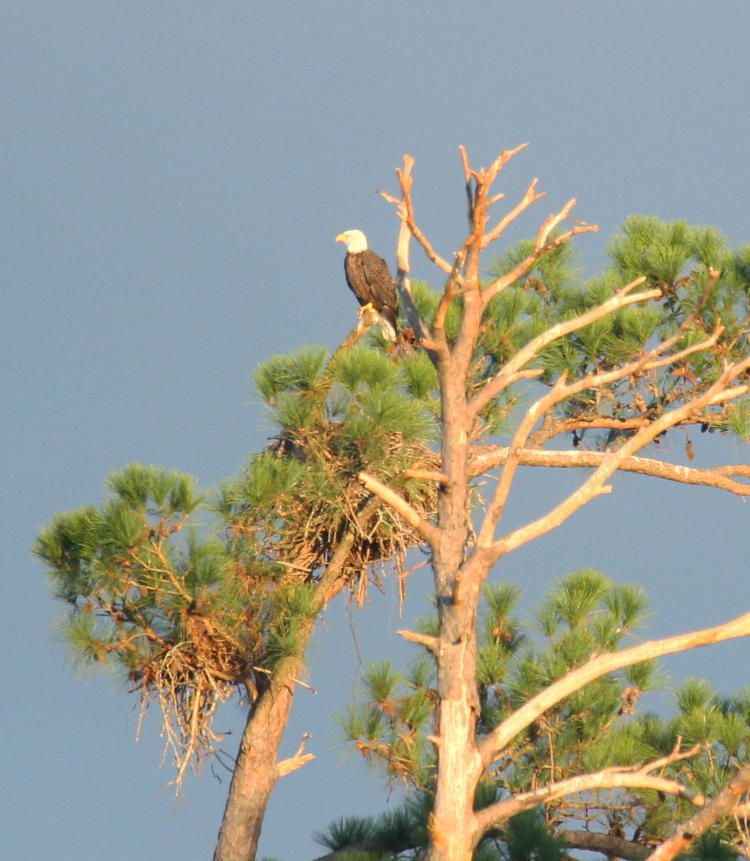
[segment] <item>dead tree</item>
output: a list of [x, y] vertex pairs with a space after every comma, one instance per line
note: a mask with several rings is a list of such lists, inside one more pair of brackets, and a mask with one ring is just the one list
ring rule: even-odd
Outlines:
[[[554, 297], [545, 294], [545, 284], [532, 277], [539, 263], [577, 235], [597, 228], [570, 218], [575, 199], [545, 220], [526, 253], [491, 278], [482, 277], [486, 252], [516, 218], [542, 196], [534, 179], [520, 202], [493, 225], [490, 210], [504, 196], [491, 190], [500, 171], [522, 147], [502, 153], [488, 169], [474, 170], [461, 148], [469, 220], [468, 234], [451, 260], [440, 256], [417, 223], [412, 198], [412, 160], [407, 156], [399, 171], [400, 197], [382, 196], [396, 204], [401, 223], [399, 246], [399, 289], [408, 320], [437, 369], [441, 410], [440, 466], [431, 476], [438, 488], [437, 516], [429, 519], [413, 508], [397, 489], [362, 471], [360, 480], [419, 534], [431, 553], [439, 626], [437, 636], [402, 632], [434, 652], [438, 675], [438, 728], [432, 739], [437, 755], [436, 792], [429, 828], [429, 861], [468, 861], [481, 836], [517, 813], [553, 799], [606, 787], [650, 787], [666, 793], [685, 794], [684, 786], [654, 774], [664, 762], [647, 763], [639, 768], [613, 768], [538, 787], [475, 812], [473, 805], [477, 786], [513, 739], [552, 706], [596, 677], [645, 659], [750, 634], [750, 613], [723, 625], [596, 656], [540, 692], [488, 734], [477, 735], [477, 615], [482, 585], [493, 567], [509, 552], [555, 529], [582, 506], [613, 489], [608, 481], [619, 470], [690, 484], [721, 488], [742, 496], [750, 495], [750, 469], [742, 464], [703, 469], [687, 468], [639, 453], [673, 428], [727, 429], [750, 388], [747, 340], [747, 298], [728, 303], [723, 317], [713, 299], [722, 286], [722, 272], [708, 264], [687, 275], [645, 271], [564, 313], [554, 314]], [[500, 527], [514, 479], [520, 465], [593, 469], [565, 499], [532, 522], [503, 534]], [[496, 332], [498, 303], [514, 291], [538, 291], [548, 325], [516, 340], [504, 354], [501, 332]], [[420, 317], [409, 283], [409, 243], [413, 238], [445, 277], [442, 296], [430, 320]], [[599, 325], [645, 308], [670, 325], [645, 327], [640, 345], [623, 352], [612, 339], [596, 353], [585, 339]], [[495, 473], [495, 489], [474, 525], [475, 478]], [[514, 417], [508, 440], [500, 444], [491, 432], [493, 413], [501, 410]], [[530, 406], [520, 411], [512, 392], [522, 383], [534, 398]], [[567, 349], [568, 366], [555, 372], [554, 349]], [[557, 447], [564, 438], [573, 438], [573, 447]], [[485, 347], [492, 334], [498, 347]]]

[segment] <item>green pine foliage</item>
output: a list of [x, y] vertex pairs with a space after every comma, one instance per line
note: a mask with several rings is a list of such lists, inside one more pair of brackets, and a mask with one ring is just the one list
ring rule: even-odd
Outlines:
[[[189, 758], [213, 749], [209, 721], [217, 704], [232, 696], [258, 655], [264, 655], [266, 631], [257, 623], [275, 576], [271, 566], [260, 561], [242, 568], [223, 540], [200, 537], [199, 525], [190, 525], [203, 501], [189, 476], [151, 466], [134, 464], [114, 474], [107, 482], [111, 493], [100, 507], [91, 506], [56, 516], [51, 525], [42, 530], [33, 548], [47, 569], [54, 593], [70, 607], [61, 633], [72, 654], [82, 667], [101, 662], [123, 673], [131, 690], [139, 692], [144, 708], [153, 696], [160, 701], [178, 765], [187, 751]], [[200, 716], [189, 730], [189, 717], [193, 709]]]
[[392, 559], [398, 566], [417, 540], [410, 527], [388, 509], [364, 511], [370, 497], [357, 477], [363, 469], [384, 481], [397, 484], [414, 507], [431, 517], [435, 501], [434, 484], [401, 476], [408, 466], [435, 467], [436, 457], [430, 446], [436, 427], [430, 371], [418, 353], [399, 362], [375, 348], [359, 345], [330, 357], [324, 348], [308, 348], [290, 356], [276, 356], [260, 366], [255, 380], [278, 431], [268, 448], [251, 457], [244, 472], [224, 485], [214, 499], [197, 494], [191, 477], [161, 468], [133, 464], [109, 477], [107, 499], [101, 504], [58, 515], [36, 540], [34, 551], [46, 566], [55, 595], [70, 607], [61, 637], [81, 667], [101, 663], [120, 671], [145, 706], [155, 698], [162, 707], [166, 737], [172, 745], [181, 780], [188, 759], [195, 767], [214, 746], [211, 724], [217, 705], [240, 692], [252, 701], [263, 695], [280, 660], [300, 657], [312, 622], [322, 606], [315, 589], [344, 538], [352, 544], [338, 575], [361, 599], [371, 578], [378, 580]]
[[359, 752], [366, 760], [381, 767], [385, 760], [390, 778], [400, 777], [421, 789], [429, 786], [432, 779], [434, 763], [430, 753], [425, 730], [431, 723], [436, 702], [431, 669], [423, 658], [418, 660], [404, 673], [393, 672], [389, 661], [371, 665], [362, 677], [362, 686], [367, 702], [361, 706], [351, 706], [342, 724], [346, 736], [356, 741]]
[[[512, 437], [516, 409], [538, 391], [538, 383], [551, 387], [563, 373], [570, 379], [604, 372], [633, 361], [664, 339], [674, 338], [673, 353], [706, 340], [719, 324], [724, 328], [715, 346], [651, 371], [638, 371], [597, 391], [585, 390], [556, 407], [544, 433], [535, 440], [539, 444], [561, 433], [572, 435], [574, 444], [601, 449], [616, 444], [644, 419], [651, 419], [711, 385], [725, 364], [746, 354], [748, 346], [747, 318], [750, 311], [750, 251], [747, 245], [733, 252], [717, 229], [664, 221], [648, 216], [630, 216], [607, 246], [609, 263], [600, 274], [584, 279], [571, 244], [563, 244], [544, 256], [514, 286], [493, 297], [486, 310], [469, 383], [469, 394], [477, 390], [526, 344], [549, 327], [590, 310], [635, 278], [645, 277], [645, 286], [660, 289], [660, 298], [628, 306], [546, 346], [530, 367], [538, 370], [537, 383], [520, 383], [504, 390], [482, 413], [484, 435]], [[701, 416], [701, 431], [730, 431], [743, 440], [750, 439], [748, 402], [706, 409]], [[493, 260], [487, 281], [509, 272], [534, 249], [534, 241], [526, 239]], [[416, 282], [411, 286], [415, 304], [425, 322], [431, 324], [442, 294]], [[419, 377], [411, 392], [418, 398], [434, 397], [436, 378], [423, 352]], [[451, 341], [458, 334], [462, 306], [459, 298], [449, 309], [445, 326]], [[593, 418], [605, 419], [605, 427], [591, 428]], [[417, 372], [406, 359], [407, 375]]]
[[216, 509], [233, 524], [232, 542], [263, 546], [263, 551], [294, 565], [299, 577], [317, 578], [347, 532], [354, 530], [357, 537], [346, 564], [352, 582], [361, 583], [376, 567], [394, 558], [399, 565], [407, 548], [418, 543], [410, 528], [385, 506], [378, 514], [377, 528], [363, 527], [357, 520], [369, 496], [357, 477], [362, 470], [398, 487], [409, 503], [429, 517], [434, 509], [435, 489], [431, 483], [402, 476], [408, 467], [434, 468], [436, 457], [430, 446], [437, 432], [428, 371], [419, 353], [398, 362], [378, 349], [361, 344], [329, 357], [323, 349], [308, 349], [291, 356], [276, 356], [259, 367], [255, 380], [277, 432], [269, 448], [252, 459], [243, 475], [225, 484]]
[[[675, 337], [674, 352], [708, 339], [719, 322], [724, 329], [715, 347], [671, 363], [654, 372], [637, 372], [599, 391], [585, 390], [556, 408], [540, 444], [558, 433], [572, 433], [575, 445], [585, 440], [588, 448], [605, 448], [632, 431], [627, 425], [653, 416], [708, 387], [722, 370], [724, 362], [746, 355], [748, 346], [747, 318], [750, 306], [750, 252], [746, 246], [734, 253], [716, 228], [691, 226], [683, 222], [666, 223], [654, 217], [632, 216], [608, 244], [609, 266], [598, 276], [582, 279], [570, 244], [562, 245], [541, 259], [515, 286], [492, 298], [479, 341], [473, 386], [478, 387], [534, 337], [551, 326], [589, 310], [612, 296], [618, 288], [644, 275], [647, 287], [657, 287], [661, 298], [627, 307], [547, 346], [533, 366], [539, 370], [539, 381], [550, 386], [565, 372], [569, 379], [604, 372], [640, 356], [661, 340]], [[746, 404], [704, 410], [702, 430], [731, 431], [744, 440], [750, 439]], [[534, 388], [529, 384], [505, 392], [484, 414], [490, 432], [505, 435], [512, 408]], [[494, 259], [490, 274], [494, 278], [508, 272], [534, 249], [530, 239]], [[609, 419], [610, 427], [593, 429], [586, 425], [593, 417]], [[712, 284], [712, 269], [719, 273]]]
[[[697, 794], [713, 796], [727, 784], [739, 766], [750, 761], [750, 693], [746, 690], [730, 698], [720, 698], [707, 681], [691, 679], [674, 691], [674, 715], [667, 719], [643, 707], [645, 695], [664, 688], [665, 679], [654, 662], [645, 662], [595, 680], [550, 709], [507, 747], [477, 797], [477, 808], [546, 783], [617, 766], [636, 766], [671, 754], [679, 744], [683, 750], [699, 745], [694, 754], [666, 765], [660, 773], [680, 781]], [[486, 587], [483, 615], [480, 623], [477, 680], [481, 710], [477, 727], [479, 734], [490, 731], [540, 690], [596, 654], [632, 646], [649, 615], [647, 598], [641, 587], [615, 584], [600, 572], [584, 570], [565, 576], [552, 587], [530, 622], [523, 623], [514, 612], [521, 590], [505, 583]], [[416, 797], [429, 796], [435, 764], [433, 748], [425, 740], [434, 730], [436, 696], [433, 660], [427, 649], [420, 649], [421, 659], [407, 671], [399, 671], [389, 662], [371, 665], [362, 677], [361, 696], [341, 722], [347, 735], [365, 759]], [[685, 799], [661, 796], [652, 791], [622, 790], [587, 794], [547, 804], [541, 817], [533, 812], [511, 820], [505, 832], [487, 835], [474, 858], [562, 858], [554, 830], [564, 821], [569, 828], [615, 829], [636, 841], [664, 839], [675, 822], [685, 820], [696, 810]], [[690, 857], [700, 858], [708, 846], [721, 846], [722, 858], [735, 834], [717, 825]]]
[[495, 857], [504, 861], [560, 861], [564, 858], [562, 842], [556, 837], [543, 817], [536, 811], [528, 811], [510, 819], [503, 835], [504, 839], [501, 845], [497, 847], [499, 851]]
[[[349, 861], [416, 861], [423, 856], [423, 849], [427, 841], [427, 824], [432, 802], [431, 794], [417, 791], [401, 805], [376, 817], [343, 817], [331, 823], [325, 831], [318, 832], [314, 835], [316, 842]], [[510, 819], [505, 828], [489, 834], [481, 841], [474, 854], [474, 861], [562, 861], [565, 857], [562, 843], [538, 811], [528, 811]], [[477, 802], [477, 808], [496, 800], [495, 794], [491, 793]]]
[[[428, 793], [415, 792], [400, 805], [375, 817], [365, 817], [345, 816], [330, 824], [327, 829], [313, 835], [317, 843], [331, 850], [339, 852], [349, 861], [360, 856], [367, 861], [394, 861], [398, 859], [417, 859], [421, 848], [427, 844], [427, 824], [432, 804], [432, 796]], [[366, 854], [359, 855], [362, 846], [368, 846]]]
[[[197, 492], [190, 476], [151, 466], [131, 465], [110, 477], [105, 501], [58, 515], [40, 534], [33, 548], [47, 569], [54, 594], [69, 607], [61, 636], [81, 665], [104, 664], [119, 670], [145, 705], [158, 699], [180, 769], [214, 749], [211, 721], [218, 705], [242, 690], [252, 703], [268, 688], [270, 676], [286, 657], [300, 658], [310, 626], [321, 606], [316, 591], [341, 546], [350, 548], [338, 575], [361, 603], [368, 586], [392, 562], [403, 576], [405, 552], [421, 543], [419, 537], [389, 506], [375, 504], [359, 478], [364, 471], [394, 489], [426, 520], [435, 517], [437, 482], [413, 475], [437, 470], [440, 403], [435, 368], [425, 350], [391, 349], [376, 332], [361, 343], [333, 354], [320, 345], [270, 359], [259, 366], [254, 380], [273, 428], [272, 441], [209, 498]], [[507, 388], [485, 407], [475, 429], [475, 441], [513, 438], [519, 407], [561, 378], [601, 373], [637, 358], [664, 338], [674, 338], [673, 352], [700, 342], [722, 326], [716, 346], [646, 372], [636, 371], [611, 386], [584, 391], [553, 408], [527, 442], [538, 448], [561, 434], [592, 450], [617, 445], [634, 427], [707, 388], [727, 363], [747, 353], [750, 300], [750, 245], [733, 252], [717, 230], [638, 216], [628, 219], [608, 247], [609, 263], [601, 274], [584, 280], [569, 243], [541, 257], [517, 284], [494, 297], [486, 310], [467, 388], [470, 397], [527, 343], [551, 326], [595, 307], [636, 276], [661, 292], [659, 298], [625, 308], [547, 346], [532, 364], [536, 377]], [[654, 665], [644, 664], [594, 682], [550, 711], [510, 746], [486, 792], [512, 793], [589, 768], [636, 762], [671, 752], [677, 738], [703, 746], [701, 756], [674, 764], [671, 771], [704, 792], [721, 785], [734, 766], [747, 758], [748, 697], [727, 701], [696, 683], [679, 692], [676, 717], [670, 722], [635, 710], [640, 696], [660, 682]], [[486, 732], [541, 688], [597, 652], [619, 649], [642, 626], [647, 610], [644, 594], [634, 587], [617, 587], [596, 571], [580, 571], [557, 584], [540, 607], [532, 627], [514, 614], [520, 591], [506, 584], [486, 589], [477, 673], [480, 696], [479, 731]], [[406, 670], [374, 665], [365, 675], [365, 701], [354, 706], [343, 723], [365, 758], [413, 788], [421, 806], [406, 810], [403, 828], [412, 835], [424, 832], [435, 761], [429, 736], [437, 700], [431, 656], [423, 655]], [[684, 814], [684, 801], [659, 802], [646, 793], [631, 793], [624, 804], [631, 827], [661, 835], [671, 817]], [[750, 438], [750, 398], [691, 416], [703, 429]], [[432, 324], [442, 294], [414, 282], [413, 299], [426, 323]], [[524, 241], [494, 261], [488, 280], [511, 270], [534, 246]], [[449, 307], [445, 324], [451, 340], [460, 332], [461, 298]], [[509, 832], [481, 852], [509, 852], [513, 835]], [[544, 814], [577, 817], [582, 808], [560, 806]], [[606, 826], [606, 804], [590, 815]]]
[[741, 857], [731, 846], [723, 835], [717, 831], [711, 831], [700, 836], [690, 848], [689, 853], [679, 856], [686, 861], [735, 861]]
[[345, 816], [330, 824], [326, 832], [316, 833], [315, 838], [318, 843], [335, 852], [350, 846], [373, 838], [376, 830], [374, 821], [365, 818]]

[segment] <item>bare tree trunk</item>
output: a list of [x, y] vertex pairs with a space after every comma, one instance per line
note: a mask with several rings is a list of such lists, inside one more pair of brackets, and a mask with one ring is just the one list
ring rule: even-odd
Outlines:
[[469, 633], [473, 630], [471, 624], [460, 620], [466, 615], [465, 608], [443, 608], [442, 634], [440, 638], [438, 664], [439, 718], [438, 754], [440, 763], [433, 812], [430, 822], [431, 846], [427, 856], [430, 861], [470, 861], [478, 838], [473, 807], [475, 789], [482, 772], [482, 762], [477, 748], [475, 735], [478, 699], [474, 674], [476, 659], [476, 639]]
[[[749, 393], [750, 357], [726, 344], [720, 349], [733, 355], [711, 378], [695, 378], [674, 404], [667, 400], [655, 414], [632, 395], [622, 400], [623, 415], [600, 417], [596, 427], [629, 430], [629, 436], [596, 452], [549, 452], [542, 447], [557, 437], [590, 428], [591, 416], [574, 404], [584, 390], [617, 402], [612, 387], [629, 380], [636, 394], [638, 385], [652, 386], [650, 374], [671, 366], [674, 379], [682, 378], [685, 358], [698, 354], [711, 356], [725, 330], [719, 320], [710, 334], [698, 312], [722, 273], [708, 266], [704, 297], [686, 315], [678, 331], [654, 346], [581, 375], [564, 369], [541, 397], [526, 409], [506, 450], [477, 445], [489, 434], [485, 410], [514, 384], [541, 376], [545, 365], [537, 361], [549, 345], [631, 305], [665, 299], [667, 285], [644, 287], [646, 276], [635, 278], [602, 302], [575, 315], [564, 317], [529, 339], [500, 368], [484, 376], [488, 356], [476, 351], [484, 316], [494, 299], [533, 270], [539, 260], [578, 234], [597, 229], [581, 222], [567, 230], [558, 229], [570, 215], [575, 199], [543, 221], [532, 250], [508, 271], [483, 284], [479, 256], [523, 212], [541, 196], [533, 179], [521, 201], [488, 230], [488, 211], [503, 195], [488, 196], [499, 171], [523, 146], [502, 153], [488, 169], [472, 170], [465, 150], [460, 147], [468, 200], [469, 234], [452, 261], [440, 257], [416, 223], [411, 196], [413, 159], [407, 156], [398, 174], [402, 199], [382, 195], [395, 204], [402, 223], [398, 251], [400, 286], [413, 328], [437, 369], [440, 389], [442, 439], [436, 524], [425, 520], [399, 493], [363, 472], [361, 481], [416, 529], [431, 549], [439, 623], [437, 638], [401, 631], [406, 638], [423, 644], [435, 654], [438, 673], [438, 704], [436, 796], [429, 824], [428, 861], [469, 861], [482, 835], [522, 810], [595, 787], [653, 786], [665, 780], [650, 774], [659, 761], [637, 769], [607, 769], [535, 788], [474, 812], [474, 794], [483, 774], [513, 739], [554, 704], [602, 674], [637, 661], [736, 636], [747, 636], [750, 614], [715, 628], [645, 644], [648, 656], [636, 648], [594, 657], [544, 689], [481, 739], [476, 735], [479, 704], [476, 684], [477, 620], [480, 590], [492, 566], [511, 551], [555, 529], [583, 505], [612, 489], [607, 482], [618, 469], [629, 470], [683, 482], [719, 487], [747, 496], [747, 467], [741, 464], [701, 471], [638, 456], [639, 452], [671, 428], [701, 424], [702, 429], [719, 424], [719, 416], [728, 417], [736, 399]], [[498, 538], [497, 534], [516, 471], [520, 465], [589, 466], [595, 469], [572, 493], [537, 519]], [[407, 286], [409, 234], [418, 241], [430, 260], [448, 276], [429, 328], [419, 318]], [[472, 540], [470, 479], [502, 464], [503, 468]], [[668, 781], [665, 790], [682, 796], [686, 788], [678, 781]], [[447, 322], [460, 301], [458, 331]], [[679, 342], [689, 334], [693, 339], [687, 348]], [[687, 754], [677, 749], [669, 757], [682, 758]]]
[[[476, 740], [476, 727], [479, 703], [476, 681], [476, 620], [478, 593], [476, 588], [461, 588], [469, 531], [466, 501], [467, 497], [468, 424], [462, 355], [447, 358], [444, 353], [438, 361], [443, 403], [442, 434], [442, 470], [450, 480], [440, 488], [438, 503], [438, 523], [442, 538], [433, 548], [433, 563], [440, 627], [437, 661], [439, 701], [439, 719], [437, 743], [439, 764], [434, 807], [430, 822], [431, 843], [427, 855], [428, 861], [470, 861], [479, 836], [473, 811], [474, 795], [483, 767]], [[473, 310], [470, 299], [467, 303], [467, 317]]]

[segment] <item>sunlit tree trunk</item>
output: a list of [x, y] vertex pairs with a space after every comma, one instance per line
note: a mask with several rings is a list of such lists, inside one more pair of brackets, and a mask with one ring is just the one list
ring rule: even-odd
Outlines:
[[[441, 408], [441, 461], [436, 522], [423, 517], [397, 492], [364, 473], [359, 478], [416, 529], [431, 550], [439, 626], [436, 638], [402, 631], [405, 637], [428, 647], [436, 657], [438, 681], [435, 799], [429, 822], [427, 861], [469, 861], [481, 837], [518, 813], [549, 799], [604, 786], [655, 785], [646, 767], [637, 773], [607, 770], [548, 785], [474, 811], [475, 794], [482, 777], [509, 742], [561, 698], [608, 671], [609, 663], [635, 659], [628, 651], [598, 656], [549, 686], [482, 738], [477, 737], [479, 702], [476, 683], [477, 617], [481, 588], [493, 565], [509, 552], [553, 530], [584, 505], [612, 489], [607, 482], [618, 469], [630, 469], [687, 483], [717, 485], [746, 496], [747, 485], [736, 477], [746, 475], [741, 464], [700, 473], [635, 456], [672, 428], [699, 423], [702, 430], [728, 421], [733, 401], [747, 395], [750, 358], [732, 343], [733, 363], [727, 359], [703, 380], [693, 374], [674, 404], [664, 394], [662, 410], [649, 410], [638, 384], [651, 396], [655, 372], [671, 366], [674, 381], [685, 381], [684, 363], [696, 354], [712, 358], [725, 325], [721, 320], [711, 324], [702, 318], [701, 309], [718, 282], [720, 270], [706, 265], [704, 291], [697, 305], [684, 307], [682, 327], [651, 348], [635, 347], [631, 355], [592, 362], [578, 358], [555, 370], [553, 384], [546, 380], [542, 395], [525, 410], [501, 459], [502, 466], [475, 533], [472, 527], [470, 477], [485, 471], [476, 464], [493, 401], [519, 382], [543, 377], [546, 348], [628, 307], [673, 300], [675, 274], [651, 279], [640, 273], [597, 304], [558, 316], [546, 330], [530, 335], [493, 371], [494, 357], [476, 350], [484, 327], [492, 325], [491, 302], [531, 272], [539, 260], [578, 234], [597, 229], [579, 222], [567, 231], [560, 228], [576, 202], [572, 200], [542, 223], [531, 251], [508, 271], [483, 284], [480, 278], [480, 255], [524, 210], [541, 197], [533, 180], [521, 201], [489, 229], [488, 209], [505, 195], [489, 195], [498, 172], [520, 148], [502, 153], [489, 169], [473, 170], [461, 147], [468, 202], [469, 234], [451, 261], [440, 256], [415, 222], [411, 193], [413, 160], [407, 156], [398, 175], [403, 198], [383, 197], [396, 204], [402, 227], [398, 250], [401, 297], [410, 323], [438, 371]], [[603, 444], [592, 473], [573, 492], [530, 523], [498, 537], [497, 533], [517, 467], [554, 454], [542, 449], [551, 440], [574, 432], [582, 434], [593, 425], [579, 397], [593, 390], [598, 398], [617, 405], [618, 414], [597, 416], [599, 427], [630, 432], [615, 444]], [[420, 317], [408, 286], [408, 238], [415, 237], [431, 261], [448, 276], [430, 327]], [[721, 638], [748, 635], [749, 614], [722, 626], [671, 640], [648, 643], [648, 657], [680, 650]], [[565, 465], [579, 466], [579, 452], [564, 451]], [[728, 313], [729, 328], [741, 325]], [[677, 747], [670, 757], [684, 756]], [[678, 783], [667, 790], [680, 793]], [[637, 394], [627, 392], [626, 380]], [[692, 342], [684, 339], [694, 329]]]
[[249, 715], [242, 737], [213, 861], [251, 861], [255, 858], [268, 800], [280, 776], [276, 757], [293, 699], [293, 683], [280, 678], [274, 680], [269, 688], [262, 696], [253, 712]]
[[298, 654], [281, 660], [277, 666], [268, 687], [260, 697], [248, 718], [242, 736], [214, 855], [214, 861], [252, 861], [256, 856], [262, 825], [271, 793], [280, 778], [298, 769], [314, 758], [314, 754], [303, 753], [306, 735], [295, 755], [277, 762], [279, 748], [288, 719], [303, 662], [302, 657], [314, 626], [314, 617], [302, 631], [298, 643]]
[[439, 763], [434, 808], [430, 823], [431, 843], [427, 858], [431, 861], [470, 861], [479, 836], [473, 811], [475, 790], [483, 768], [476, 741], [476, 730], [479, 702], [476, 681], [477, 625], [479, 591], [470, 580], [462, 583], [469, 537], [469, 522], [467, 465], [469, 452], [470, 420], [466, 401], [465, 380], [481, 315], [478, 299], [478, 256], [470, 252], [466, 265], [467, 281], [476, 278], [475, 292], [464, 294], [464, 319], [461, 332], [452, 352], [446, 350], [444, 341], [440, 345], [438, 360], [442, 405], [442, 469], [447, 479], [439, 494], [437, 523], [441, 533], [439, 542], [433, 545], [433, 563], [440, 627], [437, 661], [439, 699], [437, 749]]

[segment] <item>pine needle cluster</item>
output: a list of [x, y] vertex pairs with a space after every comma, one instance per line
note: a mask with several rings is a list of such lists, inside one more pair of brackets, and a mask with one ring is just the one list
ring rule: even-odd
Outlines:
[[359, 345], [330, 357], [324, 349], [308, 349], [291, 356], [278, 356], [261, 365], [255, 380], [278, 432], [267, 450], [251, 460], [245, 475], [225, 486], [218, 509], [232, 524], [232, 539], [238, 547], [247, 542], [294, 570], [298, 580], [316, 579], [346, 538], [351, 545], [343, 565], [351, 588], [362, 602], [369, 578], [379, 579], [379, 570], [392, 559], [402, 575], [405, 552], [421, 542], [408, 523], [386, 506], [374, 504], [358, 477], [362, 470], [397, 488], [415, 510], [429, 519], [436, 508], [435, 482], [409, 477], [409, 470], [437, 469], [438, 457], [430, 446], [436, 435], [432, 386], [424, 381], [435, 373], [421, 353], [397, 361], [373, 347]]
[[[645, 286], [660, 289], [660, 298], [626, 307], [546, 346], [533, 366], [539, 370], [538, 380], [549, 387], [564, 373], [570, 380], [604, 373], [644, 355], [654, 344], [673, 339], [672, 351], [677, 357], [683, 350], [708, 338], [721, 326], [716, 345], [656, 368], [635, 368], [632, 374], [607, 386], [584, 390], [560, 404], [531, 442], [539, 445], [559, 434], [570, 434], [576, 446], [584, 442], [588, 448], [604, 448], [631, 434], [646, 421], [708, 388], [722, 372], [725, 364], [747, 355], [750, 306], [750, 246], [733, 251], [716, 228], [661, 221], [657, 217], [631, 216], [607, 245], [608, 265], [600, 275], [583, 280], [570, 244], [561, 245], [545, 256], [510, 289], [495, 296], [489, 304], [478, 345], [473, 386], [479, 386], [535, 337], [555, 324], [585, 312], [613, 296], [618, 288], [645, 275]], [[690, 421], [704, 431], [731, 431], [746, 441], [750, 437], [747, 399], [729, 405], [712, 407]], [[534, 242], [528, 239], [494, 260], [490, 271], [493, 278], [509, 272], [533, 250]], [[486, 419], [492, 427], [514, 402], [510, 391], [486, 409]]]
[[436, 456], [429, 445], [434, 435], [434, 414], [428, 399], [416, 395], [427, 370], [417, 354], [400, 364], [373, 348], [359, 346], [330, 358], [323, 349], [311, 349], [270, 360], [258, 369], [257, 384], [279, 429], [268, 448], [252, 457], [246, 469], [212, 500], [198, 494], [189, 475], [134, 463], [108, 479], [109, 496], [103, 504], [60, 514], [40, 534], [33, 549], [48, 570], [55, 594], [70, 607], [61, 635], [80, 665], [107, 664], [124, 673], [131, 691], [140, 694], [143, 713], [154, 698], [162, 708], [164, 734], [178, 769], [178, 787], [190, 763], [196, 770], [221, 740], [211, 729], [217, 705], [239, 693], [252, 710], [282, 658], [301, 655], [313, 620], [324, 604], [315, 587], [338, 552], [336, 577], [363, 601], [370, 579], [379, 582], [385, 565], [394, 560], [402, 575], [404, 554], [419, 542], [409, 525], [383, 505], [375, 504], [357, 477], [362, 469], [399, 486], [411, 505], [429, 518], [435, 507], [435, 484], [405, 476], [406, 467], [435, 468]]
[[[675, 715], [668, 719], [643, 707], [644, 695], [663, 689], [667, 681], [654, 662], [645, 662], [597, 679], [551, 708], [508, 746], [481, 786], [476, 808], [550, 783], [612, 767], [634, 767], [697, 745], [693, 755], [667, 764], [660, 773], [681, 781], [694, 795], [714, 796], [750, 758], [750, 694], [747, 690], [731, 698], [721, 698], [706, 681], [691, 679], [674, 692]], [[485, 587], [477, 666], [480, 713], [476, 726], [479, 736], [490, 731], [542, 689], [598, 654], [631, 645], [649, 615], [646, 595], [640, 587], [615, 584], [599, 572], [584, 569], [557, 582], [539, 607], [531, 623], [523, 623], [514, 612], [521, 591], [508, 583]], [[387, 662], [371, 664], [361, 680], [361, 694], [342, 722], [346, 734], [366, 761], [418, 799], [429, 794], [433, 785], [435, 759], [428, 737], [434, 733], [436, 696], [433, 654], [421, 647], [419, 657], [404, 671]], [[623, 833], [635, 843], [650, 845], [664, 838], [675, 821], [686, 819], [692, 811], [688, 799], [641, 790], [602, 790], [547, 803], [542, 809], [546, 830], [580, 828], [607, 833]], [[715, 827], [704, 843], [740, 844], [744, 839], [740, 822]], [[507, 832], [489, 834], [482, 843], [487, 858], [505, 859]], [[704, 857], [703, 842], [694, 848], [695, 858]], [[428, 633], [433, 623], [431, 619], [423, 628]]]
[[123, 670], [131, 690], [140, 692], [143, 710], [154, 696], [161, 703], [167, 740], [176, 758], [179, 782], [189, 761], [194, 757], [196, 766], [217, 740], [209, 728], [216, 706], [231, 696], [243, 676], [249, 657], [257, 651], [257, 630], [248, 624], [249, 605], [243, 594], [250, 584], [240, 576], [222, 541], [202, 539], [187, 525], [202, 503], [190, 477], [162, 469], [134, 464], [115, 474], [107, 482], [111, 493], [105, 504], [59, 515], [40, 535], [33, 549], [46, 565], [54, 592], [71, 607], [61, 633], [75, 658], [83, 665], [102, 662]]

